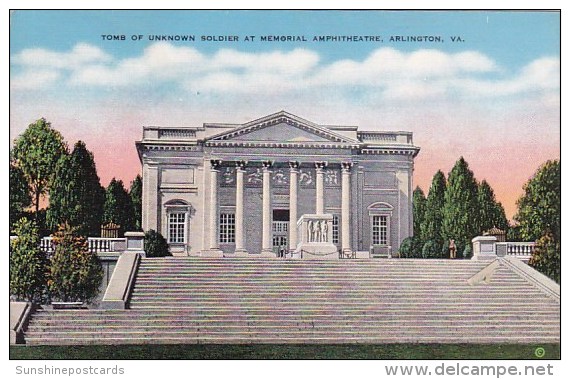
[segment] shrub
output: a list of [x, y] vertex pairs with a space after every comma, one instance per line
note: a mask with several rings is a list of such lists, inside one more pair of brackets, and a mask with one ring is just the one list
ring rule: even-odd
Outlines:
[[45, 288], [46, 282], [47, 260], [45, 256], [40, 250], [40, 240], [37, 225], [33, 221], [23, 218], [15, 223], [14, 233], [19, 237], [11, 241], [10, 246], [9, 272], [10, 282], [10, 293], [16, 300], [39, 301]]
[[424, 245], [422, 251], [422, 257], [425, 258], [441, 258], [441, 248], [439, 244], [436, 241], [432, 240], [428, 240]]
[[415, 237], [408, 237], [403, 240], [400, 246], [399, 253], [401, 258], [422, 258], [421, 251], [421, 246], [419, 246], [419, 238]]
[[170, 256], [169, 247], [167, 242], [165, 238], [159, 233], [151, 229], [145, 233], [144, 242], [144, 248], [147, 257], [161, 257]]
[[96, 253], [89, 251], [86, 238], [76, 234], [76, 229], [71, 227], [67, 223], [59, 226], [58, 231], [54, 234], [53, 239], [55, 250], [51, 259], [48, 286], [52, 299], [67, 302], [81, 301], [88, 303], [92, 301], [97, 295], [103, 278], [103, 270]]
[[464, 259], [468, 259], [472, 258], [473, 253], [472, 252], [472, 244], [470, 243], [466, 243], [464, 248], [463, 251], [463, 257]]

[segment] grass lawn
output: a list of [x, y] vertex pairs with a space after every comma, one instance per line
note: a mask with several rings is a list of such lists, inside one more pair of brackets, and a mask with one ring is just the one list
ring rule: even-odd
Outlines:
[[405, 344], [353, 345], [123, 345], [119, 348], [113, 346], [10, 346], [10, 359], [111, 359], [115, 360], [128, 359], [537, 359], [535, 352], [539, 347], [544, 349], [543, 359], [560, 359], [560, 344], [529, 345], [511, 344], [478, 345], [464, 344]]

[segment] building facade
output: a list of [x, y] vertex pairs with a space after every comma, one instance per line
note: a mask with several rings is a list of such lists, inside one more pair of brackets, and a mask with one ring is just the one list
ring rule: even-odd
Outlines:
[[143, 230], [153, 229], [163, 233], [173, 254], [197, 256], [289, 256], [306, 258], [324, 256], [335, 259], [344, 256], [355, 256], [356, 252], [382, 257], [397, 251], [402, 240], [412, 234], [412, 178], [414, 158], [420, 150], [413, 143], [411, 132], [359, 131], [357, 126], [319, 125], [283, 111], [243, 124], [225, 124], [207, 123], [200, 127], [166, 127], [144, 126], [142, 140], [136, 142], [143, 173]]

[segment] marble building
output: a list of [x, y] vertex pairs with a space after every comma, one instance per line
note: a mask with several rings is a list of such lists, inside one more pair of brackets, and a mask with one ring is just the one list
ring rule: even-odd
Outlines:
[[143, 230], [155, 229], [164, 235], [174, 255], [211, 256], [289, 257], [308, 259], [336, 259], [344, 257], [388, 256], [397, 251], [402, 240], [412, 234], [412, 179], [414, 159], [420, 149], [413, 144], [412, 132], [360, 131], [357, 126], [324, 125], [316, 124], [289, 113], [282, 111], [242, 124], [206, 123], [198, 127], [181, 126], [177, 127], [144, 126], [142, 140], [136, 142], [143, 173]]

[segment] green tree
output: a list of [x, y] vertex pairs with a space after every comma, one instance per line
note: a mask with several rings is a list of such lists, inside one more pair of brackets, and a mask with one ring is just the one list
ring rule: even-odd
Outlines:
[[46, 194], [50, 187], [57, 163], [61, 157], [67, 154], [67, 146], [62, 135], [52, 127], [43, 117], [34, 123], [30, 124], [23, 134], [14, 141], [13, 156], [16, 164], [22, 171], [29, 185], [36, 214], [39, 210], [40, 198]]
[[133, 205], [134, 223], [136, 230], [142, 230], [142, 177], [138, 174], [131, 183], [129, 194]]
[[442, 234], [443, 216], [443, 210], [445, 202], [446, 179], [442, 171], [438, 170], [433, 178], [426, 201], [426, 208], [424, 220], [421, 226], [421, 234], [425, 241], [432, 240], [441, 245], [444, 245], [444, 239]]
[[14, 232], [19, 237], [11, 241], [11, 249], [9, 261], [10, 293], [16, 300], [36, 301], [40, 300], [46, 284], [47, 260], [45, 256], [40, 250], [40, 238], [38, 233], [38, 229], [35, 223], [25, 218], [23, 218], [16, 222]]
[[493, 190], [487, 181], [483, 180], [478, 187], [478, 195], [477, 193], [479, 210], [479, 225], [480, 227], [479, 234], [495, 227], [507, 232], [508, 228], [508, 221], [506, 217], [504, 209], [501, 203], [496, 201], [496, 198]]
[[416, 187], [413, 193], [413, 232], [415, 237], [422, 241], [423, 241], [423, 236], [421, 232], [421, 226], [424, 222], [425, 218], [426, 204], [426, 199], [423, 191], [420, 187]]
[[121, 180], [117, 180], [113, 178], [106, 190], [106, 197], [104, 205], [104, 212], [103, 219], [105, 224], [111, 222], [120, 225], [120, 230], [121, 236], [126, 231], [130, 231], [135, 230], [135, 218], [132, 201]]
[[536, 241], [535, 250], [528, 264], [560, 284], [561, 272], [561, 249], [560, 242], [555, 240], [555, 238], [552, 233], [547, 233]]
[[50, 261], [48, 287], [52, 299], [68, 302], [80, 301], [89, 303], [97, 296], [103, 277], [103, 270], [96, 253], [89, 251], [86, 238], [77, 234], [76, 229], [67, 224], [62, 224], [54, 235], [53, 240], [55, 247], [54, 253]]
[[31, 204], [32, 200], [30, 194], [30, 188], [22, 170], [11, 162], [10, 161], [9, 172], [9, 220], [11, 228], [25, 213], [25, 211]]
[[100, 183], [92, 153], [88, 151], [84, 142], [78, 141], [70, 155], [62, 157], [56, 166], [54, 179], [49, 192], [50, 200], [50, 206], [47, 212], [47, 225], [52, 230], [56, 230], [58, 225], [66, 222], [77, 229], [78, 233], [85, 236], [96, 236], [100, 234], [105, 198], [105, 191]]
[[534, 241], [549, 233], [553, 235], [554, 240], [559, 243], [561, 235], [561, 180], [560, 161], [555, 160], [553, 161], [548, 161], [541, 166], [530, 180], [523, 186], [524, 194], [517, 202], [518, 211], [514, 218], [520, 224], [520, 233], [522, 238], [527, 241]]
[[[443, 211], [442, 233], [445, 240], [455, 239], [458, 248], [458, 258], [462, 255], [465, 245], [469, 243], [479, 232], [480, 228], [478, 224], [479, 215], [477, 198], [478, 190], [477, 183], [474, 177], [473, 172], [469, 169], [468, 164], [462, 156], [456, 163], [452, 169], [448, 177], [448, 184], [446, 188], [444, 197], [445, 201]], [[460, 245], [463, 249], [459, 249]]]

